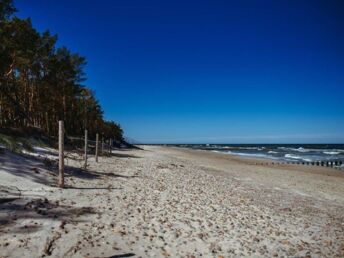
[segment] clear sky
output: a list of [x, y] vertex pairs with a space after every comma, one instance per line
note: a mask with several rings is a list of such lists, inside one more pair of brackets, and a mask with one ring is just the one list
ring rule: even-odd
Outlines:
[[87, 58], [87, 85], [95, 90], [108, 119], [113, 119], [121, 124], [127, 136], [143, 143], [344, 143], [344, 1], [288, 0], [233, 1], [225, 0], [194, 1], [106, 0], [14, 0], [21, 18], [30, 16], [35, 27], [42, 31], [46, 29], [59, 35], [58, 45], [64, 45]]

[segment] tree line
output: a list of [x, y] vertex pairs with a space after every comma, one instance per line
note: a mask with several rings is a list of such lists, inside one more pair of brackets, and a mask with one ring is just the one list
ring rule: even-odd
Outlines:
[[56, 136], [58, 129], [58, 120], [64, 120], [66, 135], [81, 136], [86, 128], [92, 138], [98, 132], [106, 139], [112, 138], [123, 141], [123, 131], [118, 123], [111, 121], [105, 121], [103, 117], [103, 110], [93, 91], [84, 85], [85, 78], [84, 67], [86, 63], [86, 59], [78, 54], [71, 52], [67, 47], [56, 47], [57, 35], [52, 35], [48, 30], [40, 33], [33, 27], [30, 18], [21, 19], [13, 15], [16, 11], [12, 0], [0, 0], [0, 128], [7, 128], [13, 127], [18, 128], [38, 127], [50, 136]]

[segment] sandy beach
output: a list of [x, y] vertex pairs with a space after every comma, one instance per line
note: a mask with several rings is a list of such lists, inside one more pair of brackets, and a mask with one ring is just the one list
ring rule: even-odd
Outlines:
[[83, 163], [82, 156], [68, 152], [66, 162], [66, 189], [56, 188], [57, 172], [54, 162], [57, 153], [54, 149], [42, 150], [36, 155], [20, 156], [6, 152], [0, 155], [1, 202], [0, 207], [0, 257], [209, 257], [344, 257], [344, 172], [333, 169], [298, 165], [288, 165], [268, 166], [256, 165], [256, 160], [205, 151], [200, 151], [169, 147], [151, 146], [142, 146], [143, 150], [126, 150], [114, 151], [110, 157], [100, 157], [98, 164], [91, 156], [87, 171], [81, 169]]

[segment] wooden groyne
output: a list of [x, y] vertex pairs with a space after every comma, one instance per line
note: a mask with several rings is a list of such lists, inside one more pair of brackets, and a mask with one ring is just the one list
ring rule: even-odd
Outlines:
[[343, 162], [339, 160], [335, 161], [314, 161], [310, 162], [302, 161], [283, 161], [277, 162], [279, 161], [270, 162], [272, 161], [266, 162], [256, 162], [256, 165], [270, 166], [273, 165], [298, 165], [317, 166], [326, 167], [338, 169], [344, 169], [344, 167], [342, 167]]

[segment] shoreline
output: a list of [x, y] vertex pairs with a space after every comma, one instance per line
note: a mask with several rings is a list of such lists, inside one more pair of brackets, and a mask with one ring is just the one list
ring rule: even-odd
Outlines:
[[[339, 169], [344, 168], [344, 166], [339, 159], [335, 156], [331, 159], [317, 159], [311, 160], [307, 158], [302, 158], [302, 157], [286, 159], [286, 156], [277, 156], [269, 155], [262, 153], [238, 153], [230, 151], [225, 152], [220, 150], [214, 149], [198, 148], [186, 147], [187, 144], [181, 144], [181, 146], [176, 145], [172, 144], [171, 145], [157, 144], [149, 144], [145, 145], [143, 144], [140, 146], [149, 146], [179, 148], [187, 150], [205, 151], [228, 155], [241, 157], [259, 161], [269, 161], [277, 163], [284, 163], [297, 165], [298, 164], [307, 165], [311, 165], [313, 162], [315, 167], [318, 161], [319, 162], [318, 166], [326, 167], [330, 167], [335, 169]], [[326, 144], [272, 144], [256, 144], [258, 145], [250, 144], [246, 144], [249, 147], [253, 146], [257, 147], [261, 146], [265, 148], [265, 146], [282, 146], [283, 148], [286, 146], [309, 146], [313, 145], [317, 146]], [[324, 149], [320, 152], [329, 154], [335, 152], [336, 155], [344, 150], [334, 149], [334, 151], [329, 151], [328, 149]], [[306, 153], [310, 151], [321, 150], [319, 149], [310, 149], [305, 151], [301, 151], [301, 153]], [[334, 163], [327, 166], [325, 162], [332, 162]], [[240, 147], [245, 146], [245, 144], [237, 144]], [[338, 145], [342, 146], [344, 144], [328, 144], [331, 145]], [[290, 156], [292, 156], [295, 154], [286, 153]], [[228, 144], [231, 148], [236, 147]], [[225, 146], [227, 146], [227, 144], [219, 144]], [[322, 162], [324, 162], [324, 166], [320, 164]], [[278, 153], [279, 152], [271, 151], [274, 153]], [[219, 145], [213, 144], [217, 147]], [[334, 162], [338, 162], [336, 165]], [[295, 151], [295, 147], [293, 150]]]
[[254, 164], [255, 160], [229, 155], [169, 147], [141, 146], [144, 150], [117, 150], [109, 157], [100, 157], [97, 164], [91, 156], [87, 171], [81, 169], [82, 157], [72, 153], [66, 160], [66, 189], [55, 188], [56, 176], [54, 169], [44, 166], [39, 160], [26, 156], [0, 155], [0, 176], [4, 184], [22, 189], [22, 196], [14, 201], [0, 204], [0, 251], [4, 257], [41, 256], [62, 257], [110, 257], [116, 255], [129, 255], [133, 257], [190, 257], [202, 255], [206, 257], [247, 257], [312, 256], [342, 257], [344, 253], [344, 204], [343, 173], [332, 169], [292, 165], [280, 166], [260, 166]]
[[[259, 166], [270, 167], [280, 168], [294, 170], [299, 170], [304, 172], [323, 173], [329, 172], [331, 175], [333, 173], [339, 176], [344, 176], [344, 171], [338, 170], [332, 167], [307, 165], [300, 164], [296, 164], [296, 162], [291, 162], [287, 163], [287, 161], [279, 160], [275, 160], [267, 158], [253, 157], [237, 155], [232, 153], [227, 153], [215, 152], [208, 150], [196, 149], [192, 149], [184, 147], [169, 147], [169, 146], [165, 148], [175, 148], [183, 150], [187, 152], [189, 151], [191, 152], [195, 151], [195, 153], [203, 153], [207, 154], [213, 153], [215, 158], [217, 154], [218, 155], [223, 155], [226, 160], [242, 164]], [[150, 144], [145, 146], [151, 146]]]
[[[344, 191], [342, 191], [337, 179], [344, 180], [344, 172], [340, 170], [336, 170], [330, 167], [312, 166], [308, 166], [293, 164], [283, 164], [273, 165], [267, 162], [263, 159], [252, 158], [229, 154], [216, 153], [205, 150], [195, 150], [184, 148], [182, 152], [187, 158], [192, 160], [196, 159], [200, 163], [206, 167], [218, 170], [218, 173], [222, 174], [225, 169], [227, 176], [246, 177], [250, 177], [258, 182], [258, 183], [276, 185], [276, 187], [283, 187], [285, 188], [292, 187], [296, 189], [296, 191], [303, 192], [309, 190], [312, 195], [322, 198], [326, 198], [333, 196], [343, 201], [344, 201]], [[293, 180], [293, 177], [303, 177], [299, 180]], [[234, 170], [240, 166], [240, 173]], [[178, 150], [178, 147], [171, 147], [174, 149]], [[231, 165], [231, 170], [226, 167]], [[331, 192], [330, 196], [326, 191]], [[324, 196], [320, 194], [324, 192]]]

